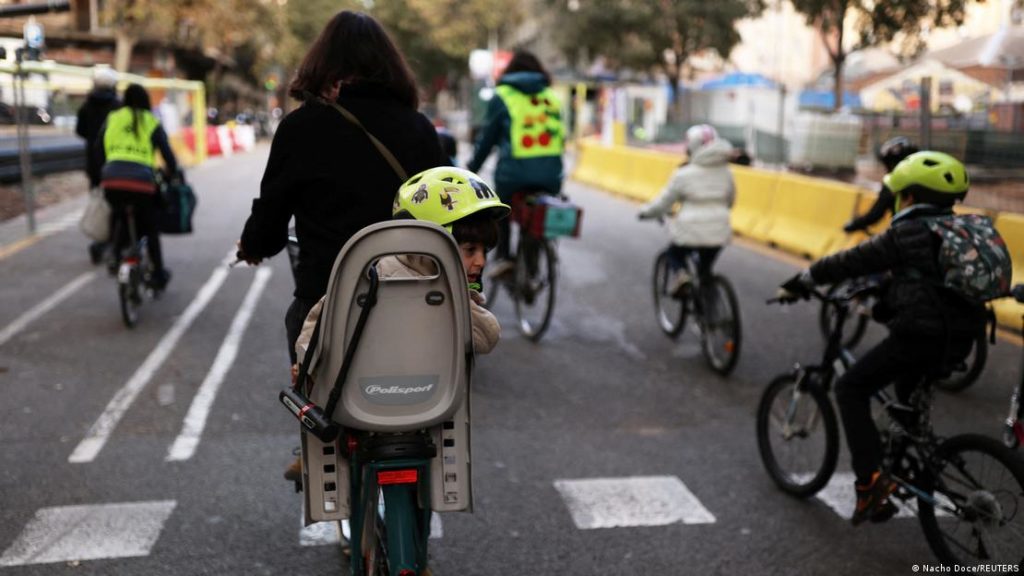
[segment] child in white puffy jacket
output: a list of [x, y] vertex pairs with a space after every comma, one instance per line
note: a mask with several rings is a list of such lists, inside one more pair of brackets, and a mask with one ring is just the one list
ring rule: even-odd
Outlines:
[[714, 262], [723, 246], [729, 242], [732, 233], [730, 214], [735, 197], [735, 187], [728, 163], [733, 149], [728, 141], [719, 137], [713, 127], [704, 124], [691, 127], [686, 134], [689, 162], [676, 170], [660, 195], [639, 212], [640, 219], [665, 217], [671, 214], [675, 204], [681, 204], [679, 211], [669, 223], [671, 242], [669, 253], [670, 264], [677, 273], [671, 292], [675, 292], [691, 281], [685, 270], [685, 258], [694, 250], [698, 255], [698, 272], [701, 277], [711, 276]]

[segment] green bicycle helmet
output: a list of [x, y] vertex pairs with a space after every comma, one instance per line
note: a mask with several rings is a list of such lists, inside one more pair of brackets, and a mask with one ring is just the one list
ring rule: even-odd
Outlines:
[[399, 189], [393, 205], [393, 218], [411, 218], [435, 223], [452, 232], [452, 223], [485, 210], [495, 221], [509, 215], [510, 207], [500, 201], [497, 195], [486, 182], [474, 173], [467, 170], [451, 167], [436, 167], [424, 171], [408, 179]]
[[895, 211], [899, 212], [902, 196], [912, 194], [917, 202], [928, 203], [943, 206], [950, 206], [966, 196], [969, 186], [969, 179], [964, 165], [955, 158], [945, 153], [932, 151], [921, 151], [908, 156], [895, 167], [882, 181], [895, 196]]

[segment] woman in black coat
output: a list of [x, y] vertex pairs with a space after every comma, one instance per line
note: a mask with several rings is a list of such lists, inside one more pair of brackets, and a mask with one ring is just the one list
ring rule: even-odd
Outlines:
[[295, 365], [294, 343], [309, 309], [325, 294], [333, 263], [346, 241], [361, 228], [391, 218], [393, 200], [402, 181], [364, 132], [323, 101], [335, 101], [352, 113], [396, 158], [409, 176], [445, 162], [434, 127], [418, 110], [417, 86], [404, 58], [378, 22], [365, 14], [343, 11], [334, 16], [308, 51], [288, 92], [304, 104], [284, 118], [274, 136], [258, 199], [255, 199], [239, 243], [239, 257], [253, 265], [281, 251], [286, 246], [289, 221], [294, 215], [299, 254], [294, 299], [285, 317], [290, 358]]

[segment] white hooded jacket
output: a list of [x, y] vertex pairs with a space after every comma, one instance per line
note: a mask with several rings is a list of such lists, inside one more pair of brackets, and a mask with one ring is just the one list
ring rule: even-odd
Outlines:
[[640, 217], [649, 218], [669, 215], [676, 203], [681, 203], [681, 208], [675, 218], [668, 223], [673, 244], [683, 246], [720, 246], [728, 243], [731, 237], [730, 210], [735, 198], [735, 187], [728, 163], [732, 150], [730, 143], [723, 139], [715, 139], [695, 152], [688, 163], [675, 171], [660, 196], [641, 210]]

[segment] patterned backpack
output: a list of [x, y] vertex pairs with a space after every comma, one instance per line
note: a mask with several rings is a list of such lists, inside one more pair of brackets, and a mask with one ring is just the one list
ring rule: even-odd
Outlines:
[[958, 215], [927, 218], [925, 222], [931, 230], [943, 239], [939, 252], [939, 262], [943, 275], [943, 285], [958, 294], [972, 301], [985, 302], [1008, 295], [1011, 283], [1012, 263], [1005, 241], [995, 228], [991, 218], [975, 214]]

